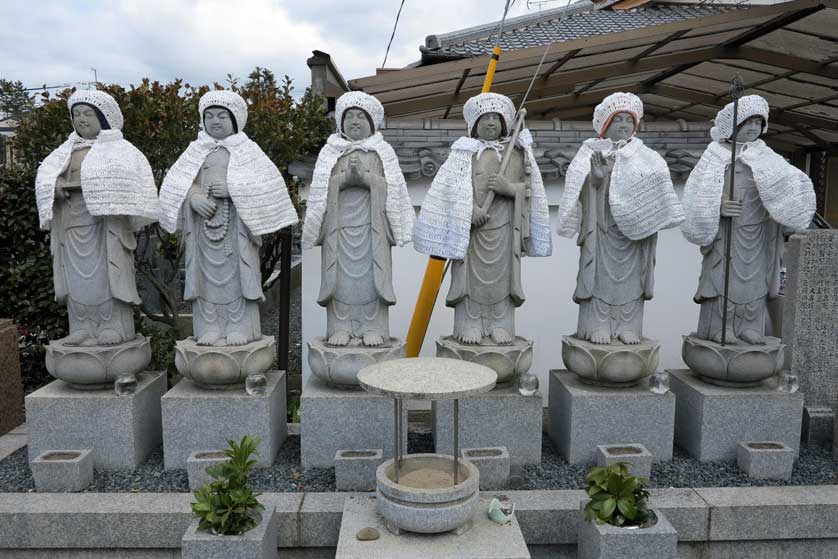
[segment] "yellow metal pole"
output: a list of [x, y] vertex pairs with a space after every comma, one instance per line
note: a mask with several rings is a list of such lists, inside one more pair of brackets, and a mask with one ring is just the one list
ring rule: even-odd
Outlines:
[[[419, 355], [442, 282], [445, 268], [445, 259], [439, 257], [431, 256], [428, 261], [412, 319], [409, 328], [406, 340], [406, 357], [415, 357]], [[490, 91], [497, 66], [501, 53], [500, 45], [495, 45], [493, 49], [481, 92], [486, 93]]]

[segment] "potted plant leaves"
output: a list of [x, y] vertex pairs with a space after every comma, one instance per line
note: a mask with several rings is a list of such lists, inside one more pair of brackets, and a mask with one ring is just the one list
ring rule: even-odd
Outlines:
[[582, 503], [583, 517], [578, 527], [578, 559], [624, 559], [630, 557], [646, 557], [658, 559], [677, 559], [677, 532], [659, 511], [653, 511], [648, 505], [649, 493], [646, 487], [647, 479], [628, 475], [628, 464], [620, 462], [606, 467], [593, 467], [586, 476], [586, 492], [590, 499]]
[[274, 517], [274, 507], [266, 507], [256, 499], [261, 494], [253, 492], [248, 485], [248, 474], [257, 462], [251, 458], [255, 453], [260, 440], [246, 436], [238, 443], [228, 439], [229, 448], [223, 451], [229, 460], [207, 467], [207, 473], [214, 479], [194, 492], [195, 501], [191, 505], [195, 519], [182, 539], [182, 558], [187, 559], [205, 559], [215, 557], [277, 558], [277, 527]]

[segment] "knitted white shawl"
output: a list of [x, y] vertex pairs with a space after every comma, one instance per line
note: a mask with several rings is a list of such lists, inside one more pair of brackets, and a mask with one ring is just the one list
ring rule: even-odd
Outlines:
[[[644, 145], [641, 139], [635, 137], [623, 147], [616, 150], [609, 191], [610, 209], [616, 223], [623, 235], [633, 240], [644, 239], [661, 230], [677, 226], [684, 220], [684, 212], [674, 190], [669, 170], [665, 161], [658, 153]], [[567, 170], [563, 195], [559, 209], [558, 234], [567, 237], [573, 237], [579, 230], [581, 219], [580, 193], [591, 169], [590, 159], [594, 151], [611, 152], [615, 146], [611, 140], [594, 138], [584, 141]]]
[[333, 168], [340, 157], [354, 150], [373, 151], [378, 154], [383, 166], [386, 185], [385, 212], [396, 242], [400, 247], [412, 240], [415, 214], [397, 156], [389, 143], [385, 141], [381, 133], [377, 132], [362, 141], [354, 142], [345, 139], [339, 134], [332, 134], [320, 152], [316, 162], [309, 194], [306, 204], [306, 213], [303, 230], [302, 241], [303, 248], [313, 248], [319, 235], [326, 209], [329, 182]]
[[[466, 257], [470, 236], [473, 200], [472, 173], [472, 158], [474, 154], [490, 147], [491, 142], [462, 136], [452, 146], [449, 156], [436, 175], [422, 205], [414, 234], [414, 246], [418, 252], [448, 259], [461, 260]], [[530, 234], [527, 255], [535, 257], [549, 256], [552, 252], [552, 241], [549, 220], [549, 211], [542, 178], [532, 150], [532, 137], [528, 129], [523, 129], [518, 136], [518, 145], [525, 151], [531, 169], [530, 178]]]
[[[102, 130], [93, 142], [90, 150], [83, 160], [80, 172], [83, 197], [88, 210], [92, 216], [117, 215], [132, 216], [131, 225], [135, 231], [158, 219], [159, 211], [157, 192], [151, 167], [145, 156], [134, 146], [123, 138], [122, 132], [118, 130]], [[49, 229], [53, 214], [54, 196], [57, 179], [66, 169], [75, 145], [89, 143], [73, 132], [65, 142], [47, 156], [38, 168], [35, 185], [36, 197], [41, 229]]]
[[161, 207], [160, 224], [166, 231], [175, 232], [181, 225], [181, 208], [195, 178], [209, 153], [220, 147], [225, 148], [230, 154], [227, 172], [227, 185], [230, 197], [240, 217], [253, 235], [267, 234], [298, 222], [298, 217], [291, 201], [282, 175], [274, 164], [255, 142], [242, 131], [217, 141], [204, 131], [200, 131], [196, 140], [191, 143], [167, 173], [160, 188], [160, 201]]
[[[751, 169], [762, 203], [775, 221], [786, 227], [801, 229], [808, 227], [815, 212], [816, 202], [812, 181], [806, 174], [789, 163], [760, 140], [745, 144], [737, 158]], [[683, 199], [686, 212], [686, 220], [682, 227], [683, 234], [691, 242], [700, 246], [706, 246], [712, 243], [718, 231], [720, 219], [720, 209], [725, 183], [725, 175], [731, 159], [730, 147], [716, 142], [711, 142], [687, 180]]]

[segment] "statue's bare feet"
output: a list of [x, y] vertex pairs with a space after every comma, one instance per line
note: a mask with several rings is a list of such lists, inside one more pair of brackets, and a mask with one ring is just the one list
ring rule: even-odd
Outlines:
[[629, 345], [633, 345], [640, 344], [641, 340], [640, 339], [635, 332], [631, 331], [627, 331], [622, 333], [618, 336], [621, 341], [625, 344]]
[[63, 343], [68, 346], [77, 346], [81, 345], [81, 344], [90, 337], [84, 332], [76, 332], [64, 338]]
[[369, 347], [376, 347], [384, 345], [384, 340], [382, 336], [375, 332], [368, 331], [363, 334], [363, 345]]
[[500, 345], [508, 345], [512, 343], [512, 337], [509, 332], [502, 328], [494, 328], [491, 333], [491, 337], [495, 344]]
[[196, 341], [199, 346], [211, 346], [216, 345], [219, 341], [223, 342], [223, 338], [219, 333], [215, 332], [208, 332], [203, 335]]
[[349, 343], [350, 339], [350, 334], [345, 331], [338, 331], [328, 338], [327, 345], [332, 346], [341, 347], [345, 346]]
[[747, 329], [740, 332], [740, 337], [742, 341], [746, 344], [753, 345], [763, 345], [766, 343], [764, 337], [755, 330], [751, 329]]
[[[741, 342], [734, 334], [732, 330], [728, 330], [725, 337], [725, 344], [730, 345], [735, 345]], [[709, 339], [715, 343], [722, 344], [722, 335], [720, 330]]]
[[610, 332], [604, 329], [597, 329], [591, 333], [590, 337], [590, 341], [595, 344], [599, 344], [604, 345], [611, 343], [611, 339]]
[[122, 337], [119, 333], [112, 329], [103, 329], [97, 338], [98, 345], [115, 345], [120, 343], [123, 341]]
[[228, 346], [241, 346], [247, 344], [247, 338], [243, 334], [234, 332], [227, 335], [226, 340]]
[[458, 338], [460, 342], [464, 344], [475, 345], [481, 343], [483, 338], [482, 333], [480, 330], [473, 328], [469, 328], [464, 331]]

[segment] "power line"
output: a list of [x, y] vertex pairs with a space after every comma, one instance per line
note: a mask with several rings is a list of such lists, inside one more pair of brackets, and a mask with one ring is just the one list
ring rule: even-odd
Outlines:
[[392, 32], [386, 50], [384, 59], [381, 66], [383, 68], [385, 67], [386, 63], [389, 53], [396, 31], [397, 27], [404, 4], [406, 0], [401, 0], [400, 6], [396, 16]]

